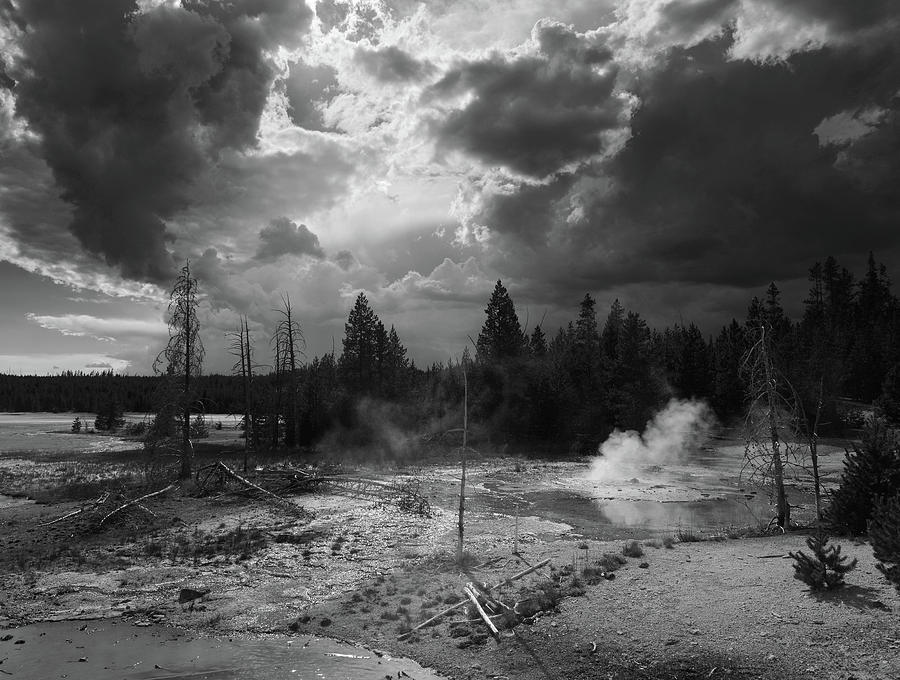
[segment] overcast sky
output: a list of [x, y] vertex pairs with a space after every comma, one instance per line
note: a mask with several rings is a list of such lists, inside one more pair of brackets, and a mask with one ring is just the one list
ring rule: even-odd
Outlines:
[[900, 4], [893, 0], [436, 0], [233, 0], [227, 3], [198, 0], [0, 0], [0, 371], [33, 372], [101, 369], [146, 373], [166, 339], [165, 300], [177, 269], [189, 257], [204, 294], [201, 312], [209, 373], [231, 368], [224, 335], [247, 313], [263, 361], [280, 297], [289, 294], [306, 335], [309, 357], [338, 348], [352, 300], [363, 290], [386, 325], [393, 324], [419, 365], [458, 356], [480, 326], [493, 283], [501, 277], [530, 327], [542, 319], [548, 332], [574, 317], [585, 291], [598, 298], [601, 316], [616, 296], [656, 325], [695, 321], [708, 333], [745, 311], [748, 300], [774, 280], [784, 289], [790, 311], [804, 295], [807, 267], [830, 254], [859, 273], [870, 249], [897, 276], [900, 264]]

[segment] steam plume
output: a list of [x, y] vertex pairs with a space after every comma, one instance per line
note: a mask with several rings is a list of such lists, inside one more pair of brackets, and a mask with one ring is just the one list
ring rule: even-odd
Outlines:
[[632, 477], [650, 467], [677, 464], [683, 460], [688, 450], [704, 439], [712, 423], [712, 415], [705, 402], [672, 399], [663, 410], [658, 413], [649, 421], [643, 434], [631, 430], [623, 432], [616, 429], [599, 448], [600, 456], [593, 459], [589, 475], [594, 481], [605, 482]]

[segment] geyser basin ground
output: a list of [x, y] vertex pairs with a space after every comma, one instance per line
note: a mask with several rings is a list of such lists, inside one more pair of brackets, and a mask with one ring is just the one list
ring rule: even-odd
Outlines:
[[[815, 600], [793, 578], [786, 552], [804, 547], [802, 534], [717, 543], [677, 543], [672, 550], [645, 546], [645, 556], [627, 562], [612, 581], [589, 586], [583, 597], [563, 599], [559, 611], [503, 640], [460, 648], [446, 621], [415, 642], [397, 641], [399, 622], [391, 618], [403, 606], [414, 611], [439, 588], [455, 594], [468, 579], [491, 582], [547, 557], [558, 567], [622, 550], [622, 540], [675, 532], [674, 508], [693, 508], [689, 526], [697, 526], [755, 491], [739, 479], [742, 449], [735, 441], [715, 441], [715, 446], [694, 448], [680, 465], [640, 467], [624, 479], [600, 482], [589, 475], [592, 462], [505, 458], [470, 461], [467, 490], [466, 549], [485, 565], [469, 573], [435, 568], [435, 557], [454, 553], [459, 466], [455, 463], [361, 472], [386, 479], [416, 478], [437, 509], [433, 518], [404, 515], [393, 505], [327, 494], [302, 495], [294, 499], [315, 513], [313, 519], [295, 520], [274, 507], [243, 497], [199, 498], [183, 493], [153, 499], [152, 508], [163, 521], [151, 528], [119, 526], [97, 533], [64, 522], [38, 527], [77, 508], [79, 503], [27, 504], [0, 510], [0, 569], [8, 575], [0, 584], [0, 628], [53, 619], [121, 617], [119, 625], [143, 637], [153, 621], [223, 639], [274, 634], [277, 645], [300, 644], [323, 635], [356, 641], [419, 661], [455, 678], [503, 677], [532, 680], [549, 677], [615, 677], [625, 680], [662, 676], [675, 669], [685, 677], [771, 678], [896, 680], [898, 668], [896, 617], [900, 601], [874, 567], [870, 546], [844, 542], [844, 552], [861, 560], [846, 591], [829, 599]], [[88, 478], [131, 468], [141, 455], [114, 452], [68, 453], [0, 454], [9, 465], [0, 480], [27, 487], [27, 478], [53, 484], [73, 472]], [[238, 526], [303, 537], [297, 542], [272, 542], [245, 559], [226, 556], [198, 559], [171, 554], [177, 538], [225, 534]], [[177, 603], [179, 587], [209, 587], [211, 595], [194, 611], [183, 611]], [[822, 451], [825, 468], [833, 482], [844, 451], [839, 445]], [[664, 508], [664, 517], [609, 516], [628, 508]], [[90, 660], [103, 658], [102, 636], [78, 651]], [[810, 514], [811, 496], [790, 488], [791, 502]], [[239, 466], [242, 453], [219, 450], [212, 454]], [[80, 621], [68, 625], [96, 627], [99, 623]]]

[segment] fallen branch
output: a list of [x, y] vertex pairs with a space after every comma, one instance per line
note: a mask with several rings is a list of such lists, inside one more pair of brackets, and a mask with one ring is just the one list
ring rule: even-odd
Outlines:
[[[461, 600], [416, 626], [398, 637], [402, 639], [421, 629], [466, 604], [466, 600]], [[488, 586], [485, 590], [489, 591], [509, 584], [547, 565], [551, 560], [548, 558], [541, 562], [525, 570], [521, 571], [506, 579], [492, 586]]]
[[293, 512], [299, 515], [303, 515], [306, 511], [301, 507], [292, 502], [277, 495], [259, 486], [240, 476], [220, 461], [216, 464], [225, 474], [231, 477], [247, 487], [261, 494], [264, 498]]
[[77, 515], [89, 509], [93, 509], [105, 503], [109, 497], [109, 492], [105, 492], [89, 505], [82, 507], [56, 519], [38, 524], [39, 527], [49, 526], [65, 520], [69, 518]]
[[475, 607], [477, 612], [493, 634], [495, 638], [499, 636], [499, 630], [498, 630], [482, 607], [474, 590], [472, 584], [468, 584], [463, 588], [466, 595]]
[[164, 488], [154, 492], [146, 494], [138, 498], [124, 504], [115, 509], [105, 516], [98, 524], [98, 529], [115, 514], [132, 506], [141, 504], [145, 500], [165, 493], [179, 486], [178, 483], [173, 483]]
[[461, 600], [426, 620], [405, 633], [400, 635], [398, 639], [402, 639], [410, 635], [414, 632], [426, 626], [440, 618], [463, 606], [466, 602], [465, 600]]
[[491, 590], [507, 585], [547, 565], [551, 560], [548, 558], [526, 569], [521, 571], [489, 588]]

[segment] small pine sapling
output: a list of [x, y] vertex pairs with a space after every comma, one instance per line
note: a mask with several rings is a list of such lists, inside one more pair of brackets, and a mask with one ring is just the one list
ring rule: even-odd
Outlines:
[[882, 500], [876, 503], [872, 519], [869, 526], [869, 535], [873, 549], [874, 557], [880, 562], [875, 565], [900, 593], [900, 492], [892, 498]]
[[813, 554], [809, 556], [802, 551], [788, 553], [795, 561], [793, 565], [795, 572], [794, 577], [810, 586], [811, 590], [816, 591], [832, 590], [844, 586], [843, 580], [845, 575], [856, 567], [858, 561], [854, 558], [847, 563], [847, 557], [841, 555], [841, 547], [837, 545], [828, 545], [829, 538], [820, 528], [816, 534], [808, 537], [806, 543]]

